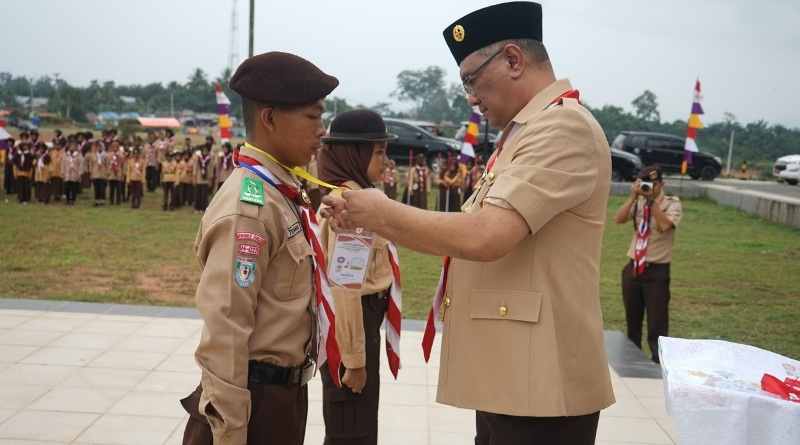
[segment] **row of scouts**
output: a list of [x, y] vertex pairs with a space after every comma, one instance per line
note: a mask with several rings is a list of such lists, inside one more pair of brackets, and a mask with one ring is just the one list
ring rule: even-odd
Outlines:
[[[308, 406], [308, 383], [317, 365], [322, 373], [325, 444], [376, 444], [378, 432], [380, 325], [384, 320], [387, 360], [395, 379], [400, 369], [400, 281], [395, 245], [446, 258], [423, 338], [423, 353], [428, 360], [437, 330], [434, 324], [444, 310], [437, 402], [475, 411], [475, 444], [594, 444], [601, 411], [615, 402], [605, 350], [599, 296], [600, 255], [610, 187], [610, 152], [603, 131], [567, 79], [557, 79], [542, 41], [542, 7], [534, 2], [513, 2], [490, 6], [466, 15], [445, 28], [443, 36], [459, 68], [470, 106], [478, 106], [492, 126], [503, 128], [503, 138], [460, 212], [433, 212], [402, 204], [371, 186], [385, 170], [387, 141], [392, 139], [379, 115], [365, 110], [343, 113], [334, 120], [328, 135], [323, 124], [324, 100], [340, 83], [307, 60], [288, 53], [270, 52], [246, 59], [231, 78], [230, 87], [241, 95], [247, 141], [238, 153], [238, 167], [214, 197], [200, 223], [194, 247], [201, 270], [195, 301], [204, 322], [195, 358], [201, 372], [197, 389], [181, 402], [189, 414], [183, 444], [304, 443]], [[322, 182], [322, 206], [315, 216], [300, 180]], [[343, 269], [365, 271], [363, 280], [346, 285], [338, 280]], [[349, 240], [369, 238], [370, 256], [357, 256]], [[308, 164], [318, 154], [317, 179], [298, 167]], [[634, 261], [647, 265], [641, 251]]]
[[80, 133], [66, 137], [58, 130], [50, 148], [38, 138], [38, 133], [20, 133], [20, 141], [7, 139], [6, 194], [16, 193], [19, 203], [26, 204], [31, 200], [31, 189], [35, 190], [35, 199], [40, 202], [60, 201], [64, 196], [67, 205], [73, 205], [78, 193], [91, 188], [94, 192], [94, 205], [114, 204], [131, 201], [132, 208], [140, 208], [143, 190], [154, 191], [160, 186], [163, 193], [162, 210], [172, 210], [187, 205], [194, 205], [195, 211], [201, 214], [207, 206], [209, 195], [226, 180], [233, 168], [232, 146], [226, 142], [218, 155], [211, 155], [213, 140], [196, 147], [185, 144], [183, 149], [177, 148], [167, 138], [167, 132], [157, 139], [154, 132], [148, 133], [148, 143], [142, 143], [137, 135], [134, 146], [129, 140], [118, 141], [115, 130], [109, 130], [100, 141], [93, 140], [91, 133]]

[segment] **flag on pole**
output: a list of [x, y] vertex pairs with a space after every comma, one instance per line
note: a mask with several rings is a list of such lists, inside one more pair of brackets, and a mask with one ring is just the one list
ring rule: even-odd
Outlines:
[[699, 150], [696, 143], [696, 129], [703, 129], [703, 124], [700, 119], [700, 115], [704, 114], [703, 110], [700, 104], [702, 99], [701, 90], [701, 85], [699, 79], [697, 79], [694, 91], [694, 99], [688, 124], [687, 136], [685, 143], [684, 157], [681, 169], [681, 174], [687, 174], [688, 166], [692, 164], [692, 153], [700, 151]]
[[220, 130], [220, 137], [223, 142], [228, 142], [231, 137], [230, 129], [232, 125], [229, 115], [231, 102], [218, 83], [215, 85], [217, 108], [219, 118], [218, 118]]
[[464, 137], [459, 163], [466, 165], [470, 164], [470, 159], [475, 157], [475, 153], [474, 146], [478, 145], [479, 125], [481, 116], [477, 111], [473, 111]]

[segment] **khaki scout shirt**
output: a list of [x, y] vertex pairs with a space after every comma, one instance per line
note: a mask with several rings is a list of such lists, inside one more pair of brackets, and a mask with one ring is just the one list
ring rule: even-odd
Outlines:
[[62, 178], [62, 163], [64, 155], [64, 149], [55, 149], [50, 152], [51, 159], [50, 168], [50, 178]]
[[[331, 286], [332, 295], [334, 299], [334, 308], [336, 316], [336, 338], [340, 351], [343, 365], [349, 369], [354, 369], [366, 366], [365, 347], [365, 340], [361, 296], [368, 295], [387, 290], [392, 285], [392, 271], [388, 251], [388, 241], [373, 233], [373, 243], [370, 261], [362, 290], [358, 292], [343, 289]], [[330, 256], [334, 249], [335, 241], [335, 234], [330, 227], [330, 219], [322, 218], [318, 211], [317, 215], [322, 239], [321, 244], [325, 252], [326, 264], [331, 264]], [[348, 189], [357, 190], [362, 189], [355, 182], [349, 181], [344, 184]]]
[[62, 176], [65, 182], [79, 182], [84, 171], [84, 159], [79, 150], [66, 153], [62, 160]]
[[161, 169], [162, 176], [161, 181], [163, 183], [176, 183], [178, 174], [177, 172], [178, 168], [178, 163], [173, 160], [166, 160], [162, 162]]
[[464, 206], [464, 212], [478, 212], [486, 197], [505, 202], [525, 219], [531, 232], [503, 258], [492, 262], [477, 262], [455, 259], [451, 262], [445, 297], [446, 312], [443, 332], [437, 402], [459, 407], [516, 416], [554, 417], [588, 415], [615, 403], [605, 351], [599, 293], [599, 266], [611, 173], [610, 152], [602, 129], [589, 111], [572, 99], [564, 99], [563, 104], [547, 108], [558, 96], [572, 88], [568, 80], [557, 80], [533, 98], [513, 119], [503, 134], [519, 123], [520, 129], [504, 142], [503, 149], [485, 180]]
[[146, 164], [144, 158], [140, 155], [132, 155], [132, 157], [127, 160], [125, 165], [126, 177], [126, 183], [134, 182], [142, 182], [145, 180], [146, 170]]
[[[297, 367], [303, 364], [311, 349], [314, 336], [312, 250], [305, 237], [296, 205], [287, 199], [275, 188], [247, 169], [237, 167], [214, 197], [203, 215], [195, 243], [195, 250], [201, 270], [201, 276], [196, 293], [196, 305], [204, 321], [200, 343], [194, 356], [202, 372], [199, 412], [207, 416], [216, 443], [245, 444], [247, 437], [247, 428], [251, 413], [250, 394], [248, 390], [248, 360], [266, 362], [285, 367]], [[260, 153], [243, 147], [242, 154], [258, 160], [285, 184], [297, 187], [298, 180]], [[244, 187], [253, 192], [255, 182], [263, 185], [263, 205], [241, 201]]]
[[125, 176], [125, 156], [120, 150], [108, 152], [104, 160], [106, 167], [108, 179], [112, 181], [122, 181]]
[[[654, 204], [658, 206], [672, 223], [674, 227], [664, 232], [660, 231], [657, 222], [651, 211], [651, 219], [649, 224], [650, 232], [648, 236], [647, 248], [645, 261], [648, 263], [671, 263], [672, 257], [672, 248], [674, 244], [676, 229], [682, 218], [682, 206], [679, 197], [666, 197], [662, 192]], [[638, 225], [641, 220], [646, 199], [639, 195], [637, 205], [632, 205], [627, 218], [628, 221], [634, 217], [633, 212], [636, 206], [636, 212], [634, 222]], [[634, 254], [636, 239], [635, 232], [627, 254], [629, 258], [634, 259]]]

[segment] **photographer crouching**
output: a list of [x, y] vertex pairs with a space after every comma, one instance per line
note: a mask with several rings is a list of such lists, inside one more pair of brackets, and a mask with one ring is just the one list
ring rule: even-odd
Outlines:
[[627, 336], [637, 347], [642, 348], [642, 326], [645, 312], [647, 316], [647, 340], [654, 363], [660, 363], [658, 352], [658, 336], [668, 336], [670, 289], [670, 266], [676, 228], [682, 217], [681, 203], [679, 197], [667, 197], [663, 192], [664, 183], [662, 169], [657, 166], [648, 166], [642, 170], [638, 178], [631, 186], [631, 194], [617, 211], [615, 218], [616, 223], [621, 224], [633, 220], [634, 235], [627, 255], [630, 259], [621, 272], [622, 295], [626, 314]]

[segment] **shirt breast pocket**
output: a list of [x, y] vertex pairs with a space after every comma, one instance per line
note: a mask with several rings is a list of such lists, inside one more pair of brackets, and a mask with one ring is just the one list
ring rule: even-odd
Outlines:
[[308, 244], [303, 236], [296, 236], [285, 244], [285, 251], [281, 254], [277, 260], [278, 269], [275, 287], [275, 295], [278, 300], [290, 300], [309, 296], [313, 287], [313, 272], [311, 255], [313, 255], [313, 250]]
[[470, 317], [476, 319], [512, 320], [533, 323], [538, 322], [540, 313], [542, 296], [541, 292], [497, 290], [487, 290], [475, 289], [471, 294]]

